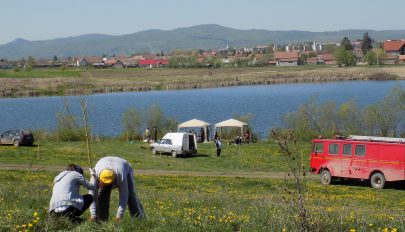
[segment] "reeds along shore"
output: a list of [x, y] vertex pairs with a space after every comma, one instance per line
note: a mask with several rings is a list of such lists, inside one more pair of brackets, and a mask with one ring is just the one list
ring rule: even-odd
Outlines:
[[314, 83], [338, 81], [377, 80], [396, 80], [405, 78], [385, 71], [374, 69], [326, 69], [322, 70], [312, 70], [280, 72], [276, 71], [258, 72], [244, 72], [238, 73], [225, 72], [216, 74], [196, 75], [191, 74], [185, 77], [175, 75], [163, 77], [131, 77], [129, 72], [129, 77], [123, 78], [114, 78], [114, 73], [109, 77], [98, 78], [97, 76], [91, 77], [69, 78], [2, 78], [0, 88], [0, 97], [16, 97], [77, 95], [99, 93], [126, 92], [131, 92], [159, 90], [193, 89], [227, 87], [249, 85], [268, 85], [284, 83]]

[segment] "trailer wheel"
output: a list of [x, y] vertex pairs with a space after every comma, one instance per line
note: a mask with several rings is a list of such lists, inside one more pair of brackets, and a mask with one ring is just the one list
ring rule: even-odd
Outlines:
[[15, 148], [16, 147], [20, 147], [18, 146], [20, 145], [18, 140], [14, 140], [13, 144]]
[[371, 184], [372, 187], [376, 189], [383, 189], [386, 181], [385, 182], [385, 178], [383, 174], [378, 172], [379, 173], [374, 173], [371, 178], [370, 180]]
[[324, 168], [321, 172], [320, 176], [320, 180], [321, 184], [326, 185], [330, 185], [332, 181], [332, 177], [329, 170], [325, 169]]
[[171, 153], [173, 158], [176, 158], [177, 156], [176, 150], [175, 152], [174, 149]]

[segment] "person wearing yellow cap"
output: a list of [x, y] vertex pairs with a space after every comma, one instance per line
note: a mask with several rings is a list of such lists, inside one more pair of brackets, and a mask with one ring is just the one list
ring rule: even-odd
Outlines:
[[[128, 204], [129, 211], [131, 216], [139, 218], [144, 218], [145, 216], [142, 205], [136, 194], [135, 185], [132, 166], [125, 160], [118, 157], [104, 157], [97, 162], [95, 168], [98, 190], [98, 210], [94, 201], [90, 208], [91, 219], [104, 221], [108, 220], [109, 214], [109, 206], [112, 189], [118, 188], [119, 194], [119, 204], [116, 215], [116, 220], [121, 220]], [[94, 196], [94, 191], [89, 192]]]

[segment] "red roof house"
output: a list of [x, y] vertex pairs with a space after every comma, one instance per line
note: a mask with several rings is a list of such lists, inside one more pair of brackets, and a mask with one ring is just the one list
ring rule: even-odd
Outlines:
[[404, 53], [405, 51], [405, 40], [386, 40], [388, 41], [384, 41], [384, 48], [385, 52], [389, 53], [393, 53], [397, 52], [401, 53], [402, 51], [402, 54], [397, 54], [400, 55], [405, 55]]
[[335, 65], [336, 63], [336, 62], [332, 54], [328, 53], [324, 53], [326, 54], [320, 54], [318, 55], [318, 59], [319, 63], [328, 64]]
[[278, 66], [297, 66], [298, 64], [299, 56], [299, 52], [297, 51], [293, 51], [289, 52], [274, 52], [274, 58], [277, 63]]
[[141, 59], [138, 61], [138, 65], [141, 67], [150, 67], [150, 68], [154, 67], [158, 67], [167, 66], [169, 63], [167, 59]]

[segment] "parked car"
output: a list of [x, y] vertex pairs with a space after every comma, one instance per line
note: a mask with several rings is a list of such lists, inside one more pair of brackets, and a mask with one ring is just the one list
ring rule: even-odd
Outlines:
[[10, 129], [0, 134], [0, 143], [1, 145], [6, 144], [13, 145], [16, 147], [23, 145], [32, 146], [34, 142], [34, 137], [31, 131], [29, 130]]
[[197, 147], [196, 136], [192, 133], [168, 133], [160, 140], [150, 145], [153, 154], [162, 153], [170, 153], [175, 159], [179, 155], [193, 155], [197, 153]]

